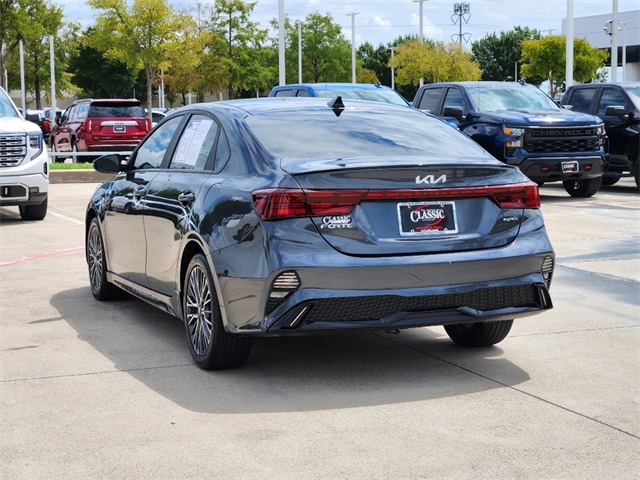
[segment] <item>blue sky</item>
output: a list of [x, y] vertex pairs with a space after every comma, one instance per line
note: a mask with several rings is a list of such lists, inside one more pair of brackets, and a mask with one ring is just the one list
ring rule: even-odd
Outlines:
[[[351, 40], [351, 18], [347, 15], [353, 12], [359, 13], [355, 18], [356, 46], [368, 41], [376, 46], [380, 43], [386, 43], [401, 35], [419, 33], [419, 4], [408, 0], [350, 0], [345, 1], [305, 0], [284, 0], [285, 11], [292, 20], [302, 19], [309, 13], [318, 11], [323, 14], [330, 13], [336, 22], [340, 24], [347, 39]], [[471, 43], [490, 33], [511, 30], [515, 25], [526, 26], [540, 30], [545, 34], [559, 34], [562, 20], [566, 15], [567, 2], [563, 0], [471, 0], [468, 23], [463, 23], [463, 33], [469, 33]], [[452, 0], [426, 0], [423, 5], [424, 13], [424, 36], [438, 40], [451, 41], [451, 36], [459, 33], [459, 27], [452, 22], [453, 6], [456, 2]], [[53, 0], [63, 7], [67, 18], [80, 21], [85, 26], [90, 25], [97, 12], [92, 10], [81, 0]], [[574, 0], [574, 17], [611, 14], [613, 2], [608, 0]], [[270, 20], [278, 15], [278, 0], [257, 0], [252, 19], [268, 29]], [[637, 0], [618, 0], [619, 12], [639, 9]], [[198, 3], [207, 4], [213, 3], [205, 0], [197, 1], [173, 1], [176, 6], [183, 9], [195, 8]]]

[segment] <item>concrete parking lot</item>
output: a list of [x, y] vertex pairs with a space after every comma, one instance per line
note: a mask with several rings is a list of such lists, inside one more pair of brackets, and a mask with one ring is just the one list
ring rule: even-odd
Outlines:
[[49, 213], [43, 222], [21, 222], [16, 208], [0, 208], [0, 478], [5, 479], [263, 479], [415, 479], [419, 478], [556, 479], [640, 479], [640, 200], [632, 180], [626, 179], [588, 199], [570, 198], [558, 184], [542, 187], [542, 208], [559, 261], [551, 290], [555, 308], [543, 315], [517, 320], [508, 339], [490, 349], [470, 350], [454, 345], [441, 328], [420, 328], [393, 335], [382, 333], [326, 337], [258, 339], [245, 368], [221, 372], [205, 372], [192, 365], [181, 322], [136, 299], [100, 304], [90, 294], [83, 248], [84, 208], [96, 184], [51, 184]]

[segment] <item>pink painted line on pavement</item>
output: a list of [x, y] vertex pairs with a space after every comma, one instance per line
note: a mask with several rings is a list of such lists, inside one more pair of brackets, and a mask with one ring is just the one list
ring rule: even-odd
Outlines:
[[32, 255], [6, 261], [0, 263], [0, 267], [8, 266], [33, 260], [61, 254], [75, 252], [80, 250], [84, 250], [85, 246], [79, 246], [70, 248], [58, 250], [51, 252]]

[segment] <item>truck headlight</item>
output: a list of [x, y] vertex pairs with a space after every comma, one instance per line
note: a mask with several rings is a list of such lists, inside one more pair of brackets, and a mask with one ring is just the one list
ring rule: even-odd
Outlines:
[[519, 137], [523, 136], [525, 133], [525, 129], [521, 128], [517, 128], [504, 126], [502, 128], [503, 132], [507, 135], [511, 135]]
[[28, 144], [29, 160], [32, 160], [38, 156], [43, 150], [43, 138], [41, 132], [36, 134], [28, 134]]

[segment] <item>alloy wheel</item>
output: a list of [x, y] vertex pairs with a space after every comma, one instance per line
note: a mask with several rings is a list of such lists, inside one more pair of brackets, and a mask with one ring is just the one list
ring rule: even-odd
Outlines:
[[199, 266], [195, 266], [191, 271], [189, 276], [186, 297], [186, 318], [190, 341], [194, 351], [199, 356], [205, 356], [211, 342], [212, 330], [212, 302], [210, 286], [206, 272]]
[[90, 279], [91, 285], [94, 291], [99, 291], [102, 282], [103, 266], [103, 257], [102, 244], [99, 229], [93, 225], [89, 233], [88, 242], [88, 249], [87, 249]]

